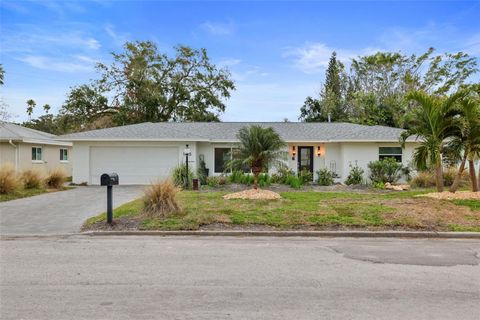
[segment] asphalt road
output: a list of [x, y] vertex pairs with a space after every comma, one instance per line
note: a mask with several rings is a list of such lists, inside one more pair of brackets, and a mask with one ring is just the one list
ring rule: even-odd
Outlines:
[[[26, 198], [3, 202], [0, 202], [0, 234], [5, 235], [24, 234], [22, 235], [45, 234], [59, 234], [79, 232], [80, 228], [85, 220], [90, 217], [106, 211], [106, 187], [94, 186], [78, 187], [73, 189], [59, 192], [48, 193]], [[113, 206], [116, 207], [122, 204], [133, 200], [141, 196], [143, 186], [114, 186], [113, 193]]]
[[480, 319], [480, 240], [450, 240], [278, 238], [166, 237], [105, 237], [71, 236], [40, 238], [5, 238], [1, 239], [0, 274], [0, 319], [352, 319]]

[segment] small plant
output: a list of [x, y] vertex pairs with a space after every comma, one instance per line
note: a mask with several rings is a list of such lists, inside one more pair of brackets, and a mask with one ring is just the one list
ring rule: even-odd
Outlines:
[[219, 185], [219, 180], [217, 176], [211, 176], [207, 177], [207, 185], [210, 187], [215, 187]]
[[294, 175], [290, 175], [286, 178], [285, 183], [286, 184], [295, 189], [300, 189], [302, 185], [300, 178]]
[[[412, 187], [423, 188], [428, 188], [435, 187], [436, 185], [435, 173], [431, 171], [418, 171], [415, 176], [411, 179], [410, 184]], [[456, 174], [456, 168], [449, 168], [443, 172], [444, 186], [450, 186], [453, 182], [454, 178]], [[465, 186], [469, 184], [469, 175], [467, 170], [465, 170], [462, 175], [460, 186]]]
[[25, 189], [34, 189], [43, 188], [45, 183], [43, 174], [38, 170], [34, 169], [28, 169], [23, 171], [21, 176], [21, 180]]
[[204, 160], [202, 160], [199, 162], [199, 166], [197, 170], [197, 174], [201, 185], [205, 185], [207, 184], [208, 170], [206, 167], [206, 164]]
[[260, 187], [264, 187], [272, 185], [271, 184], [271, 179], [267, 172], [259, 175], [259, 180], [258, 182]]
[[356, 165], [354, 166], [350, 165], [350, 169], [349, 174], [345, 182], [346, 185], [358, 185], [362, 183], [363, 181], [364, 170]]
[[180, 211], [180, 207], [176, 200], [176, 195], [179, 190], [179, 188], [173, 184], [171, 180], [164, 180], [152, 184], [145, 189], [145, 193], [143, 199], [143, 212], [148, 215], [163, 218], [170, 216], [172, 214]]
[[273, 183], [286, 184], [286, 181], [287, 177], [294, 175], [294, 171], [285, 166], [279, 166], [281, 167], [277, 168], [277, 172], [273, 174], [272, 173], [271, 182]]
[[5, 164], [0, 167], [0, 194], [6, 194], [13, 193], [16, 189], [18, 186], [18, 181], [14, 168], [9, 164]]
[[319, 185], [324, 186], [328, 186], [333, 185], [334, 181], [333, 176], [335, 175], [331, 171], [325, 168], [320, 170], [319, 170], [316, 172], [318, 177], [317, 182]]
[[244, 174], [241, 178], [240, 182], [241, 184], [250, 185], [254, 183], [254, 179], [253, 175], [248, 174]]
[[229, 181], [232, 183], [236, 183], [238, 184], [242, 183], [242, 179], [244, 179], [245, 173], [239, 170], [236, 170], [232, 172], [229, 177]]
[[400, 177], [401, 170], [402, 168], [402, 164], [397, 162], [392, 158], [385, 158], [385, 159], [368, 163], [368, 167], [370, 171], [369, 179], [374, 183], [380, 182], [385, 183], [387, 182], [392, 183], [397, 182]]
[[192, 180], [194, 176], [193, 172], [192, 172], [189, 167], [188, 172], [188, 179], [187, 176], [187, 169], [185, 164], [181, 164], [174, 169], [172, 174], [173, 182], [177, 187], [182, 187], [186, 189], [190, 188], [192, 184]]
[[299, 177], [302, 185], [313, 181], [313, 173], [306, 169], [304, 169], [299, 172]]
[[223, 176], [219, 176], [218, 179], [218, 183], [219, 185], [223, 185], [227, 184], [227, 177], [222, 175]]
[[385, 189], [385, 183], [380, 181], [381, 182], [375, 182], [373, 185], [374, 188], [379, 189]]
[[56, 189], [60, 189], [66, 181], [67, 180], [67, 176], [65, 172], [62, 168], [58, 167], [50, 171], [50, 172], [45, 181], [45, 182], [48, 187]]

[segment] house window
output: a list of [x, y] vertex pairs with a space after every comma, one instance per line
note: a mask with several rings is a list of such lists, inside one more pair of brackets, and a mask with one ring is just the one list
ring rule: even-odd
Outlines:
[[398, 162], [402, 162], [402, 148], [400, 147], [379, 147], [379, 160], [382, 160], [388, 158], [393, 158]]
[[60, 161], [68, 161], [68, 149], [62, 148], [60, 150]]
[[231, 148], [215, 148], [214, 151], [214, 165], [215, 173], [222, 173], [225, 171], [225, 167], [228, 161], [230, 161], [231, 157]]
[[42, 161], [42, 148], [40, 147], [32, 147], [32, 161]]

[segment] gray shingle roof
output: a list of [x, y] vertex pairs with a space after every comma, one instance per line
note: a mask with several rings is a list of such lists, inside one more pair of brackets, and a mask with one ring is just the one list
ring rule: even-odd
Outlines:
[[252, 125], [257, 125], [274, 128], [286, 142], [304, 142], [313, 141], [317, 142], [352, 141], [389, 141], [396, 142], [403, 131], [402, 129], [380, 126], [369, 126], [347, 123], [315, 123], [293, 122], [219, 122], [215, 123], [199, 122], [164, 122], [154, 123], [148, 122], [139, 124], [95, 130], [59, 136], [58, 139], [70, 141], [81, 140], [85, 141], [94, 140], [141, 140], [176, 141], [229, 141], [236, 141], [236, 134], [241, 127]]
[[[28, 142], [30, 141], [41, 142], [45, 144], [58, 144], [60, 143], [55, 135], [40, 131], [28, 128], [22, 126], [7, 122], [0, 121], [0, 140], [3, 141], [9, 141], [7, 140]], [[65, 143], [65, 145], [69, 145], [69, 143]]]

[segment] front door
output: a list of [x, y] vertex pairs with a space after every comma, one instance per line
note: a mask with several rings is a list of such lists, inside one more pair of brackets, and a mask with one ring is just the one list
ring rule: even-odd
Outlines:
[[298, 172], [302, 171], [303, 170], [307, 170], [311, 172], [313, 172], [313, 147], [309, 147], [301, 146], [298, 149], [299, 156], [298, 157]]

